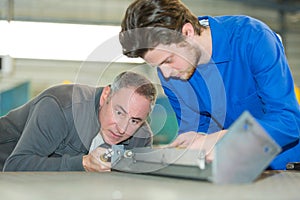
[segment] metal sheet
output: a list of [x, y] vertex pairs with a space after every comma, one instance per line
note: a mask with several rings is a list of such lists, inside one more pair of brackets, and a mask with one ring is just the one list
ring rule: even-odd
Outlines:
[[[184, 149], [170, 148], [137, 148], [130, 150], [126, 150], [121, 146], [113, 146], [114, 154], [112, 158], [112, 166], [113, 170], [135, 173], [141, 173], [176, 177], [193, 179], [208, 180], [212, 175], [212, 169], [211, 165], [206, 163], [204, 169], [200, 169], [199, 164], [201, 164], [202, 159], [201, 156], [201, 151]], [[205, 163], [205, 157], [204, 160]]]
[[217, 144], [214, 151], [215, 157], [213, 163], [206, 163], [205, 156], [201, 150], [182, 149], [174, 148], [137, 148], [130, 150], [125, 150], [123, 146], [114, 145], [112, 148], [114, 152], [112, 158], [112, 170], [134, 173], [151, 174], [176, 177], [181, 178], [186, 178], [210, 181], [219, 184], [231, 184], [248, 183], [252, 182], [260, 175], [273, 159], [281, 150], [280, 148], [256, 121], [249, 112], [245, 112], [239, 118], [229, 129], [225, 135]]
[[218, 142], [215, 148], [215, 157], [213, 165], [213, 182], [220, 184], [229, 183], [249, 183], [255, 180], [265, 169], [273, 159], [281, 150], [281, 149], [267, 133], [256, 121], [249, 112], [244, 112], [234, 124], [230, 128], [223, 138]]

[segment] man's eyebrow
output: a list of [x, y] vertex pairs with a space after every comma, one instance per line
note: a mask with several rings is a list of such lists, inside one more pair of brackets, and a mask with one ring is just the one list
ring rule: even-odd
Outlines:
[[131, 117], [130, 119], [139, 120], [137, 121], [142, 121], [144, 120], [138, 117]]
[[120, 105], [116, 105], [117, 108], [122, 110], [124, 113], [128, 114], [126, 110], [121, 106]]

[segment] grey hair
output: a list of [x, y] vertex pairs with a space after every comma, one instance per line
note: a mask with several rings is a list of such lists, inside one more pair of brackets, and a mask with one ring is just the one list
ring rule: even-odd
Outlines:
[[119, 75], [115, 77], [112, 84], [111, 85], [111, 91], [110, 96], [117, 92], [118, 91], [123, 88], [135, 88], [135, 92], [142, 96], [143, 96], [150, 100], [151, 104], [151, 110], [153, 109], [157, 96], [157, 92], [155, 87], [153, 83], [143, 75], [134, 72], [128, 71], [126, 71], [119, 74]]

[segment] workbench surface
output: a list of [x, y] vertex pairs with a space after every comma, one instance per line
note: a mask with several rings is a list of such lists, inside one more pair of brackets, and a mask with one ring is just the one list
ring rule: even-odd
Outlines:
[[253, 183], [240, 185], [217, 185], [210, 182], [180, 179], [149, 175], [133, 174], [117, 172], [94, 173], [80, 172], [0, 172], [0, 199], [36, 200], [59, 199], [67, 200], [84, 199], [111, 199], [115, 200], [120, 199], [126, 199], [131, 200], [138, 199], [155, 200], [159, 199], [168, 200], [182, 200], [203, 199], [207, 200], [216, 199], [229, 200], [240, 199], [273, 199], [271, 200], [280, 199], [290, 199], [295, 200], [300, 199], [300, 173], [289, 171], [273, 171], [265, 173]]

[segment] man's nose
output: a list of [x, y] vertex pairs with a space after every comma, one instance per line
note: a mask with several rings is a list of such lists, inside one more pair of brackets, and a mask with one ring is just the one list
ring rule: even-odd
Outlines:
[[171, 76], [172, 72], [172, 68], [168, 66], [164, 65], [163, 65], [159, 67], [161, 68], [160, 69], [162, 73], [165, 78], [169, 78]]
[[122, 119], [117, 122], [117, 127], [120, 134], [125, 134], [126, 131], [128, 127], [129, 122], [130, 121], [126, 119]]

